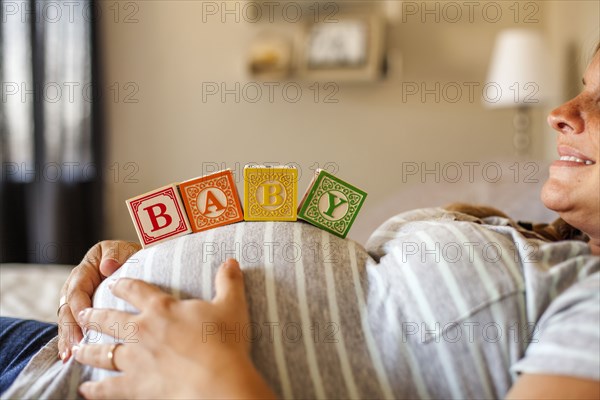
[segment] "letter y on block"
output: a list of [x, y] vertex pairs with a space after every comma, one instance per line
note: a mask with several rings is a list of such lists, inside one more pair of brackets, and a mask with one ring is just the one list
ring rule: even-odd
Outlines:
[[327, 172], [323, 170], [319, 169], [316, 173], [299, 206], [298, 217], [318, 227], [334, 234], [340, 237], [345, 238], [351, 227], [367, 196], [367, 193]]

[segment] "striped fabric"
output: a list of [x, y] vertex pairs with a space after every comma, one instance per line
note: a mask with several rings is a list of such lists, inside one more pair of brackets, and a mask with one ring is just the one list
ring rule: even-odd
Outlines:
[[[497, 218], [482, 220], [440, 209], [425, 209], [402, 214], [387, 221], [373, 234], [365, 249], [351, 240], [342, 240], [305, 223], [245, 222], [179, 238], [139, 252], [118, 271], [117, 275], [140, 278], [152, 282], [179, 298], [211, 299], [214, 294], [214, 279], [217, 268], [227, 257], [237, 257], [244, 271], [252, 324], [247, 327], [233, 327], [230, 333], [252, 342], [252, 359], [272, 388], [284, 398], [503, 398], [519, 372], [544, 372], [600, 379], [599, 282], [600, 258], [589, 255], [588, 245], [580, 242], [547, 243], [522, 237], [509, 221]], [[69, 363], [54, 362], [58, 348], [53, 340], [34, 359], [4, 396], [8, 398], [75, 398], [78, 384], [87, 379], [100, 379], [113, 373]], [[103, 283], [95, 295], [94, 306], [136, 311], [112, 296]], [[86, 340], [110, 342], [110, 331], [101, 336], [91, 331]]]

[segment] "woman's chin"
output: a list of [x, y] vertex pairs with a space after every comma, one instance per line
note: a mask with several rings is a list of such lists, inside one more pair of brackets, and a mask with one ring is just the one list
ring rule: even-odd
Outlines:
[[570, 225], [580, 230], [591, 237], [596, 237], [600, 238], [600, 227], [597, 222], [600, 218], [600, 211], [597, 207], [593, 209], [586, 207], [585, 203], [573, 201], [581, 197], [579, 193], [573, 193], [573, 188], [567, 187], [559, 181], [555, 179], [549, 179], [544, 185], [541, 192], [541, 199], [544, 205], [549, 209], [557, 212], [562, 219]]
[[565, 193], [564, 187], [561, 183], [554, 179], [550, 178], [544, 185], [541, 192], [541, 199], [545, 207], [556, 212], [566, 211], [568, 208], [568, 193]]

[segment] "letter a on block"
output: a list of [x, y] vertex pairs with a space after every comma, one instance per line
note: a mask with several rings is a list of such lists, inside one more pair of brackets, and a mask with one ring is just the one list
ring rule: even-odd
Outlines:
[[169, 185], [137, 197], [127, 200], [126, 203], [142, 246], [145, 247], [170, 239], [190, 233], [191, 229], [181, 200], [176, 185]]
[[243, 220], [243, 216], [241, 204], [234, 180], [232, 171], [228, 169], [226, 170], [217, 172], [201, 177], [189, 180], [180, 184], [179, 188], [193, 232], [198, 232], [217, 227], [241, 221]]
[[219, 211], [223, 210], [227, 207], [220, 202], [215, 193], [222, 194], [215, 189], [211, 190], [210, 189], [206, 191], [206, 202], [203, 209], [200, 212], [205, 215], [209, 215], [219, 213]]

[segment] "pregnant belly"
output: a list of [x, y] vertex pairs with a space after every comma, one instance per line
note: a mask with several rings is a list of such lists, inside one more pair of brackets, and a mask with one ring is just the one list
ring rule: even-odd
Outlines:
[[[198, 298], [208, 300], [214, 296], [214, 279], [217, 268], [227, 258], [236, 258], [244, 271], [251, 321], [247, 326], [228, 327], [225, 333], [251, 342], [253, 360], [265, 378], [279, 395], [286, 398], [377, 398], [390, 397], [392, 393], [379, 348], [369, 326], [365, 304], [368, 293], [367, 264], [372, 262], [365, 250], [353, 241], [341, 239], [303, 222], [243, 222], [175, 239], [141, 251], [133, 256], [115, 275], [141, 279], [156, 284], [179, 299]], [[103, 283], [97, 291], [94, 300], [95, 307], [120, 309], [135, 312], [131, 306], [114, 297]], [[208, 323], [199, 341], [216, 334], [216, 325]]]

